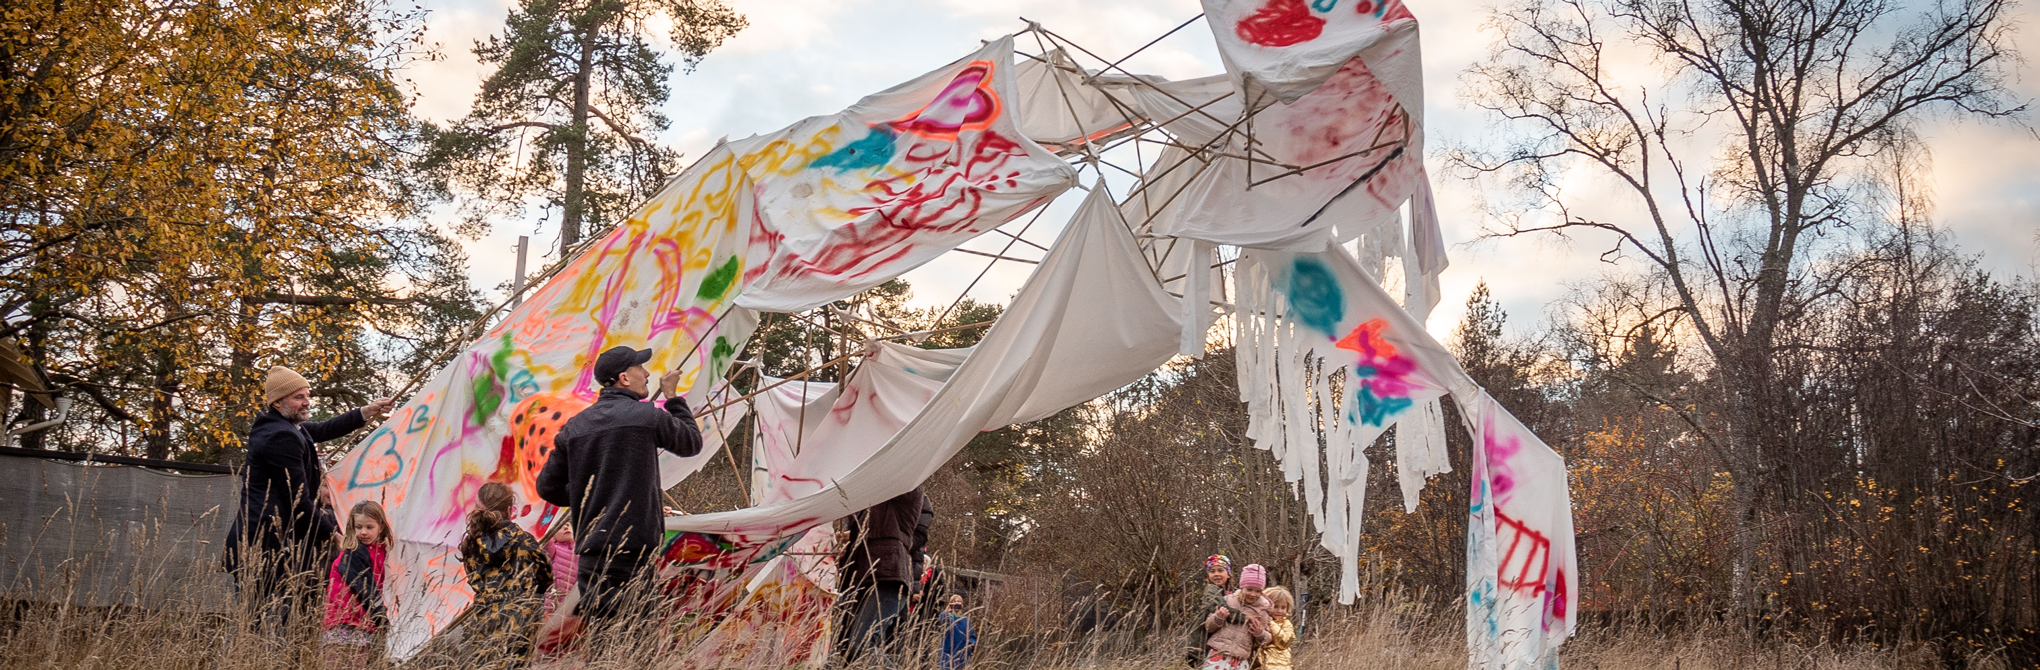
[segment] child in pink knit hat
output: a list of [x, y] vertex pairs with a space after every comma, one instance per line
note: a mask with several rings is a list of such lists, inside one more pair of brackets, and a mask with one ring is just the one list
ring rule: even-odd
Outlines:
[[[1261, 592], [1266, 583], [1265, 568], [1258, 564], [1251, 564], [1242, 569], [1239, 580], [1240, 589], [1226, 596], [1225, 604], [1206, 617], [1205, 629], [1210, 633], [1203, 670], [1247, 670], [1257, 649], [1269, 641], [1271, 628], [1267, 600]], [[1243, 616], [1232, 616], [1235, 611]]]

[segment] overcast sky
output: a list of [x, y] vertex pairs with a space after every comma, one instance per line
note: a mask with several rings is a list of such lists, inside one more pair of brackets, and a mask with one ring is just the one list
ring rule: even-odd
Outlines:
[[[722, 136], [736, 138], [777, 129], [804, 117], [836, 112], [863, 97], [964, 56], [985, 40], [1019, 31], [1023, 16], [1107, 58], [1118, 59], [1201, 12], [1196, 0], [729, 0], [751, 26], [707, 57], [693, 73], [676, 75], [666, 112], [673, 125], [661, 138], [693, 160]], [[1986, 267], [2003, 275], [2033, 276], [2040, 265], [2040, 139], [2026, 126], [1942, 120], [1925, 129], [1938, 190], [1936, 216], [1969, 254], [1980, 254]], [[1471, 185], [1442, 175], [1435, 155], [1431, 160], [1452, 265], [1444, 278], [1445, 298], [1430, 325], [1441, 336], [1457, 321], [1473, 285], [1484, 278], [1510, 314], [1512, 330], [1524, 332], [1543, 324], [1549, 304], [1576, 282], [1619, 269], [1599, 260], [1607, 240], [1583, 236], [1568, 242], [1547, 237], [1479, 240], [1483, 227]], [[1489, 117], [1468, 108], [1458, 93], [1461, 71], [1484, 55], [1492, 36], [1481, 29], [1487, 0], [1410, 1], [1423, 28], [1428, 146], [1477, 145], [1494, 135]], [[514, 0], [429, 0], [428, 42], [437, 43], [442, 59], [415, 64], [407, 74], [418, 90], [418, 113], [436, 122], [464, 116], [486, 71], [470, 53], [474, 41], [499, 32]], [[467, 244], [474, 284], [486, 291], [511, 276], [516, 235], [532, 235], [536, 250], [556, 247], [557, 229], [540, 223], [536, 208], [522, 221], [497, 221], [491, 234]], [[1179, 79], [1222, 72], [1208, 29], [1201, 21], [1126, 62], [1127, 69]], [[952, 253], [908, 275], [918, 304], [947, 304], [984, 268], [988, 258]], [[970, 294], [980, 300], [1005, 302], [1032, 267], [1001, 262]], [[1072, 190], [1026, 237], [1047, 245], [1082, 192]], [[2018, 41], [2026, 54], [2040, 55], [2040, 4], [2028, 3]], [[2040, 98], [2040, 67], [2020, 66], [2014, 88], [2023, 99]], [[997, 250], [990, 236], [969, 246]], [[1015, 47], [1035, 52], [1031, 38], [1023, 37]]]

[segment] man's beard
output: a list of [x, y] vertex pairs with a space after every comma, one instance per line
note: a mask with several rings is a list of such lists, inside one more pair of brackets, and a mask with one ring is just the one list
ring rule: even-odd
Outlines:
[[302, 423], [308, 420], [309, 416], [309, 405], [301, 406], [295, 409], [289, 409], [279, 408], [279, 412], [288, 420], [294, 423]]

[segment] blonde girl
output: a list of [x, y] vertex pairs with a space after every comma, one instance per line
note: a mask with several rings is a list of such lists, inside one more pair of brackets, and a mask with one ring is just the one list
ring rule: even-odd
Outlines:
[[374, 636], [388, 624], [380, 589], [384, 574], [391, 527], [384, 509], [377, 502], [367, 501], [355, 505], [348, 513], [345, 532], [340, 539], [342, 552], [330, 566], [324, 622], [324, 654], [328, 668], [365, 668], [375, 656]]
[[1295, 598], [1287, 589], [1278, 586], [1266, 589], [1264, 595], [1269, 602], [1269, 610], [1271, 622], [1269, 640], [1257, 652], [1256, 667], [1261, 670], [1293, 670], [1291, 648], [1296, 636], [1294, 625], [1290, 618], [1295, 606]]

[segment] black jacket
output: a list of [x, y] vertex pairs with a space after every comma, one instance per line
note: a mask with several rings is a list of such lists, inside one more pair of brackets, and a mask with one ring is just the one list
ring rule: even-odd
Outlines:
[[664, 411], [641, 400], [642, 396], [621, 387], [604, 387], [597, 401], [567, 421], [556, 435], [554, 448], [535, 482], [539, 495], [549, 503], [573, 509], [578, 554], [608, 553], [615, 550], [656, 549], [663, 534], [663, 514], [656, 453], [659, 448], [682, 457], [699, 454], [702, 444], [701, 434], [683, 398], [670, 398], [664, 402]]
[[913, 534], [912, 543], [909, 549], [912, 565], [910, 581], [918, 583], [925, 571], [927, 553], [926, 549], [930, 530], [935, 516], [931, 500], [923, 490], [919, 516]]
[[387, 615], [380, 591], [380, 584], [374, 569], [374, 562], [369, 545], [359, 544], [355, 548], [343, 554], [337, 565], [343, 582], [369, 615], [371, 623], [379, 630], [387, 627]]
[[919, 576], [911, 573], [914, 561], [910, 555], [922, 512], [923, 492], [918, 488], [850, 516], [845, 527], [852, 535], [839, 559], [839, 575], [846, 591], [852, 586], [873, 582], [894, 582], [913, 583]]
[[[247, 452], [240, 503], [236, 520], [227, 537], [227, 558], [230, 569], [238, 562], [237, 550], [244, 539], [250, 546], [273, 552], [282, 550], [287, 542], [317, 545], [338, 531], [331, 512], [318, 505], [318, 490], [323, 478], [322, 461], [313, 445], [345, 436], [367, 424], [359, 408], [322, 422], [292, 423], [273, 408], [256, 415], [246, 444]], [[298, 558], [309, 562], [313, 557], [309, 553]]]

